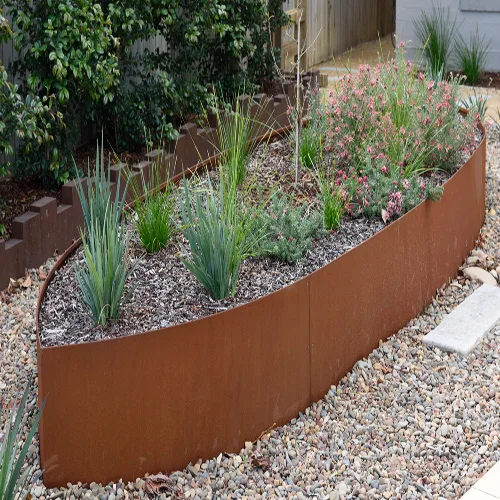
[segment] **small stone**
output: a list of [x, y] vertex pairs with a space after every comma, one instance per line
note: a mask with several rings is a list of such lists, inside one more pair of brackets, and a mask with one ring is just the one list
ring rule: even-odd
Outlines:
[[449, 429], [447, 425], [445, 424], [441, 426], [440, 432], [443, 437], [447, 437], [449, 434]]
[[484, 284], [497, 285], [496, 279], [487, 271], [481, 268], [477, 267], [469, 267], [463, 270], [464, 275], [472, 280], [479, 281]]
[[471, 256], [467, 258], [467, 264], [473, 266], [480, 262], [480, 258], [477, 256]]
[[483, 455], [487, 452], [488, 448], [488, 447], [484, 445], [479, 448], [478, 453], [479, 455]]

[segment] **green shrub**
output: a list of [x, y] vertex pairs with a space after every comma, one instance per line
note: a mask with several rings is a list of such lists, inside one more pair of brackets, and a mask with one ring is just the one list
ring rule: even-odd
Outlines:
[[0, 499], [5, 500], [12, 500], [27, 496], [26, 482], [31, 470], [30, 466], [21, 472], [33, 438], [37, 430], [39, 421], [45, 405], [46, 401], [44, 401], [40, 409], [35, 415], [32, 425], [27, 435], [24, 443], [21, 448], [21, 439], [22, 431], [21, 424], [26, 404], [27, 398], [30, 393], [31, 385], [31, 381], [25, 390], [15, 417], [12, 415], [10, 421], [5, 424], [5, 430], [0, 443]]
[[251, 253], [252, 243], [248, 236], [249, 225], [247, 212], [237, 198], [234, 186], [221, 182], [215, 188], [207, 175], [207, 185], [205, 189], [196, 189], [191, 191], [186, 181], [182, 190], [180, 202], [180, 208], [182, 223], [180, 229], [188, 242], [189, 250], [183, 249], [182, 261], [187, 268], [214, 299], [218, 300], [235, 295], [241, 262]]
[[452, 19], [450, 8], [445, 8], [438, 4], [432, 6], [431, 11], [422, 10], [420, 17], [413, 20], [414, 29], [417, 38], [423, 48], [423, 52], [429, 65], [431, 74], [436, 75], [441, 74], [446, 72], [450, 53], [457, 23], [456, 16]]
[[76, 265], [75, 272], [82, 296], [83, 302], [88, 309], [96, 325], [105, 325], [109, 319], [115, 319], [119, 317], [123, 305], [127, 300], [130, 292], [124, 296], [125, 284], [127, 279], [131, 274], [139, 261], [131, 269], [129, 254], [129, 245], [130, 237], [126, 232], [125, 224], [121, 221], [127, 188], [120, 197], [120, 180], [119, 178], [114, 202], [112, 201], [109, 171], [107, 177], [104, 171], [104, 163], [103, 156], [99, 157], [99, 146], [97, 147], [96, 168], [94, 179], [87, 178], [88, 187], [86, 196], [80, 181], [77, 184], [80, 201], [83, 208], [85, 223], [85, 230], [81, 230], [82, 243], [84, 252], [83, 263]]
[[[106, 103], [113, 99], [119, 75], [116, 51], [119, 42], [113, 35], [110, 20], [104, 16], [100, 5], [92, 0], [42, 0], [34, 2], [27, 0], [6, 0], [7, 11], [12, 16], [13, 38], [18, 57], [13, 66], [15, 75], [24, 81], [25, 95], [31, 93], [41, 100], [53, 96], [52, 111], [61, 119], [47, 123], [38, 120], [34, 125], [40, 131], [24, 137], [13, 172], [19, 177], [37, 177], [43, 184], [58, 185], [69, 179], [74, 170], [71, 160], [71, 149], [75, 144], [77, 132], [77, 113], [82, 113], [96, 102], [101, 100]], [[40, 135], [44, 136], [44, 141], [37, 140]]]
[[476, 84], [479, 80], [480, 75], [484, 70], [487, 58], [487, 53], [492, 41], [486, 41], [485, 36], [480, 39], [478, 27], [475, 32], [470, 35], [468, 44], [460, 33], [456, 35], [456, 44], [455, 49], [458, 67], [461, 72], [466, 76], [466, 83], [472, 85]]
[[[18, 86], [9, 81], [7, 72], [0, 62], [0, 115], [2, 119], [0, 123], [0, 154], [4, 154], [4, 161], [0, 163], [0, 176], [4, 175], [10, 170], [11, 164], [7, 158], [15, 153], [12, 146], [14, 138], [21, 139], [24, 145], [19, 154], [29, 154], [33, 145], [45, 145], [51, 142], [51, 130], [61, 122], [61, 115], [53, 109], [53, 98], [46, 96], [40, 97], [30, 94], [23, 97]], [[11, 38], [12, 34], [10, 26], [5, 18], [0, 15], [0, 43], [5, 42]]]
[[323, 227], [322, 214], [304, 205], [294, 206], [293, 199], [284, 194], [274, 193], [270, 201], [268, 208], [260, 213], [257, 218], [257, 224], [261, 235], [255, 253], [259, 257], [272, 257], [284, 262], [292, 263], [303, 257], [304, 253], [312, 248], [312, 240], [321, 235]]

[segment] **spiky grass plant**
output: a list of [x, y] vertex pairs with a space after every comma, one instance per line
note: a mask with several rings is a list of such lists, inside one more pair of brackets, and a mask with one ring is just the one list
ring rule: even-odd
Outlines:
[[[304, 167], [310, 169], [316, 166], [321, 156], [324, 139], [328, 125], [327, 118], [324, 112], [324, 107], [322, 104], [320, 91], [318, 86], [308, 89], [307, 98], [309, 102], [309, 109], [307, 126], [301, 128], [299, 147], [300, 164]], [[295, 141], [294, 137], [291, 142]]]
[[488, 102], [488, 97], [477, 93], [476, 87], [475, 89], [474, 87], [472, 93], [468, 96], [459, 100], [458, 105], [469, 111], [470, 114], [475, 115], [479, 115], [480, 119], [484, 124], [488, 107], [487, 100]]
[[84, 208], [85, 230], [80, 230], [84, 252], [83, 261], [75, 266], [75, 272], [82, 296], [83, 302], [88, 309], [96, 325], [105, 325], [109, 320], [118, 318], [122, 307], [131, 293], [125, 294], [125, 283], [139, 261], [131, 269], [129, 254], [129, 247], [130, 237], [121, 218], [123, 210], [128, 183], [125, 190], [120, 195], [120, 179], [118, 183], [114, 202], [112, 202], [110, 176], [104, 172], [104, 160], [98, 149], [94, 179], [88, 179], [87, 199], [80, 182], [78, 190], [81, 204]]
[[234, 296], [240, 269], [242, 261], [250, 254], [252, 245], [247, 235], [249, 227], [248, 220], [248, 213], [237, 199], [234, 183], [227, 184], [221, 179], [218, 186], [214, 186], [207, 175], [206, 188], [190, 190], [186, 181], [182, 190], [180, 201], [180, 211], [182, 222], [181, 230], [189, 244], [189, 251], [185, 248], [181, 260], [187, 268], [214, 299], [218, 300]]
[[479, 80], [480, 75], [484, 70], [487, 59], [487, 55], [491, 42], [486, 40], [485, 34], [481, 39], [478, 28], [476, 28], [476, 33], [470, 33], [469, 42], [465, 40], [462, 34], [457, 34], [455, 41], [455, 49], [457, 65], [460, 70], [466, 77], [466, 83], [472, 85], [476, 84]]
[[[263, 135], [271, 129], [264, 121], [264, 108], [252, 100], [237, 99], [233, 108], [222, 98], [214, 96], [214, 109], [218, 123], [217, 132], [218, 145], [221, 156], [220, 163], [223, 167], [221, 174], [232, 178], [227, 182], [234, 182], [239, 185], [245, 180], [253, 139]], [[257, 104], [257, 111], [252, 116], [252, 107]]]
[[427, 60], [429, 67], [429, 72], [434, 75], [438, 75], [446, 72], [450, 53], [457, 24], [457, 17], [452, 17], [451, 12], [449, 7], [445, 8], [439, 3], [433, 5], [431, 11], [422, 10], [420, 17], [413, 20], [414, 29], [417, 38], [423, 48], [423, 52]]
[[10, 419], [5, 425], [5, 430], [0, 445], [0, 500], [13, 500], [17, 498], [26, 498], [28, 493], [26, 490], [26, 484], [31, 468], [29, 467], [22, 471], [29, 447], [37, 430], [39, 421], [46, 401], [44, 401], [39, 411], [35, 414], [33, 422], [24, 443], [21, 448], [21, 424], [26, 404], [27, 399], [31, 386], [31, 381], [25, 390], [18, 409], [15, 415], [13, 413]]
[[334, 181], [332, 177], [333, 170], [328, 170], [323, 164], [316, 172], [316, 177], [320, 195], [320, 199], [322, 206], [324, 227], [329, 230], [335, 230], [340, 226], [341, 220], [345, 212], [346, 201], [341, 192], [339, 187], [335, 185]]
[[[135, 200], [135, 227], [142, 244], [148, 253], [154, 253], [160, 251], [168, 245], [176, 230], [174, 219], [175, 206], [172, 185], [169, 181], [167, 172], [163, 177], [161, 170], [163, 166], [163, 154], [158, 159], [152, 166], [151, 173], [147, 180], [141, 170], [141, 186], [136, 179], [130, 181]], [[160, 190], [162, 184], [166, 185]], [[165, 177], [165, 183], [161, 182]]]
[[300, 164], [304, 167], [310, 169], [315, 166], [322, 147], [322, 142], [321, 137], [317, 131], [313, 128], [306, 127], [302, 129], [302, 135], [300, 141], [299, 151], [300, 157]]

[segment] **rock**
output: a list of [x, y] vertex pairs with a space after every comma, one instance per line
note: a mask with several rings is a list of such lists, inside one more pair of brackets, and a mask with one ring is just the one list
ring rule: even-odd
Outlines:
[[492, 285], [497, 285], [497, 281], [490, 273], [483, 269], [478, 267], [468, 267], [463, 270], [464, 275], [469, 278], [476, 281], [480, 281], [482, 283]]
[[467, 258], [467, 264], [471, 266], [473, 266], [479, 263], [480, 259], [479, 257], [474, 255]]

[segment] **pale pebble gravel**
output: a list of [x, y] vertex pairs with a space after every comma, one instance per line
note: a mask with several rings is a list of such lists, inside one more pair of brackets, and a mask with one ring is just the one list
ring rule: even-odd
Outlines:
[[[466, 359], [425, 347], [420, 341], [440, 320], [479, 285], [463, 278], [461, 271], [448, 287], [439, 291], [427, 310], [354, 367], [322, 400], [313, 405], [289, 424], [266, 433], [255, 443], [250, 443], [237, 455], [222, 455], [206, 462], [192, 464], [184, 470], [160, 478], [157, 498], [313, 498], [324, 499], [357, 498], [361, 499], [458, 498], [500, 458], [500, 327], [496, 327]], [[36, 377], [35, 310], [40, 282], [37, 270], [31, 272], [32, 284], [26, 288], [19, 288], [0, 305], [0, 404], [8, 408], [21, 393], [29, 377]], [[463, 266], [474, 265], [486, 269], [494, 275], [500, 271], [500, 134], [491, 129], [488, 150], [488, 193], [486, 221], [477, 247]], [[127, 483], [69, 485], [65, 488], [48, 490], [41, 484], [37, 440], [30, 448], [30, 463], [35, 466], [31, 494], [41, 499], [56, 498], [143, 498], [150, 481], [146, 478]], [[32, 389], [29, 406], [34, 406], [36, 388]], [[28, 413], [25, 424], [32, 418]]]

